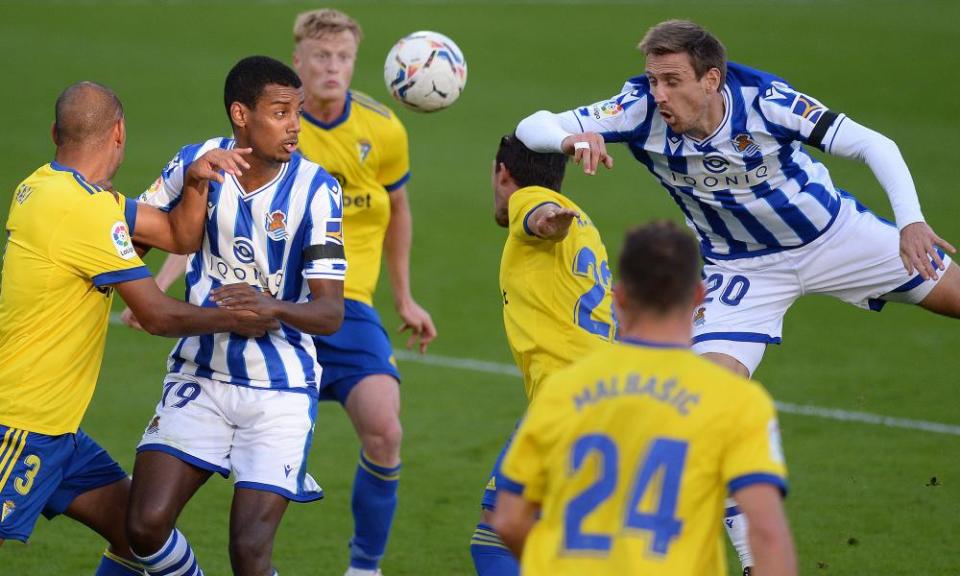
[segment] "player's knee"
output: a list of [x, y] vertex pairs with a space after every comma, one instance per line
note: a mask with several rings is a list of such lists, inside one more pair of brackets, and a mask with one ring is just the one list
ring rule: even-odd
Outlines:
[[126, 526], [126, 534], [132, 549], [141, 556], [149, 555], [156, 552], [167, 540], [174, 528], [175, 518], [168, 511], [161, 507], [133, 503], [128, 510]]
[[272, 536], [264, 531], [255, 523], [253, 526], [247, 525], [231, 530], [229, 552], [235, 575], [251, 576], [270, 573], [272, 550]]
[[398, 464], [403, 433], [402, 425], [397, 417], [384, 422], [368, 433], [364, 434], [361, 440], [365, 454], [376, 463], [388, 466], [393, 466]]

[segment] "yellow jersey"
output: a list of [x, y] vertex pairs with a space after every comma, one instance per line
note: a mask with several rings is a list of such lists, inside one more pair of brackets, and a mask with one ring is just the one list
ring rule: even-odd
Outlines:
[[131, 238], [136, 218], [136, 203], [87, 182], [79, 173], [54, 162], [41, 167], [19, 185], [14, 194], [6, 226], [7, 236], [0, 289], [0, 424], [50, 436], [76, 432], [93, 394], [103, 355], [113, 291], [110, 285], [151, 276], [134, 249]]
[[702, 359], [684, 347], [672, 347], [625, 339], [549, 377], [526, 415], [504, 460], [499, 486], [542, 505], [541, 516], [528, 537], [521, 562], [524, 576], [659, 574], [675, 576], [705, 576], [726, 574], [722, 525], [725, 497], [751, 484], [770, 483], [786, 491], [786, 473], [773, 401], [761, 386]]
[[349, 90], [343, 114], [330, 123], [325, 123], [303, 111], [298, 148], [306, 158], [317, 163], [338, 180], [343, 191], [343, 229], [346, 259], [349, 264], [344, 287], [345, 298], [361, 301], [371, 306], [379, 275], [384, 237], [392, 215], [389, 193], [405, 185], [410, 176], [407, 134], [402, 124], [390, 109], [359, 92]]
[[[505, 330], [511, 352], [522, 375], [528, 400], [535, 397], [545, 377], [607, 344], [615, 337], [616, 329], [612, 311], [611, 276], [607, 253], [598, 231], [584, 211], [568, 198], [547, 188], [532, 186], [519, 189], [511, 195], [508, 206], [509, 224], [499, 272]], [[529, 215], [543, 204], [554, 204], [577, 211], [580, 215], [571, 225], [567, 236], [559, 242], [536, 237], [528, 228]]]

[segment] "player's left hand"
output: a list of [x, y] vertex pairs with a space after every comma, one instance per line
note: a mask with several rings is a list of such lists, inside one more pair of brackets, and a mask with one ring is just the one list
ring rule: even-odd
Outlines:
[[276, 317], [277, 301], [271, 296], [246, 283], [237, 283], [223, 286], [211, 291], [210, 298], [220, 307], [230, 310], [244, 310], [253, 312], [260, 316], [271, 318]]
[[399, 332], [410, 330], [411, 332], [406, 344], [407, 349], [411, 349], [419, 338], [419, 352], [424, 355], [428, 346], [437, 336], [437, 331], [429, 313], [411, 298], [404, 302], [397, 305], [397, 311], [403, 323], [399, 328]]
[[904, 227], [900, 233], [900, 256], [908, 274], [919, 273], [924, 280], [938, 280], [938, 271], [945, 271], [945, 266], [937, 251], [937, 246], [952, 254], [956, 253], [956, 248], [941, 238], [924, 222], [915, 222]]

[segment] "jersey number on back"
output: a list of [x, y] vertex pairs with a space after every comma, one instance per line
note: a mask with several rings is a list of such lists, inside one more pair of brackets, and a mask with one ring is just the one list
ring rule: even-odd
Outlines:
[[595, 253], [589, 247], [582, 247], [575, 257], [573, 271], [574, 275], [591, 278], [595, 284], [577, 300], [574, 311], [575, 323], [588, 332], [609, 340], [616, 334], [611, 334], [611, 324], [593, 318], [593, 313], [597, 306], [601, 304], [606, 294], [610, 290], [611, 272], [607, 261], [603, 260], [598, 263]]
[[[687, 442], [657, 437], [653, 441], [646, 456], [639, 465], [626, 499], [626, 510], [616, 516], [623, 518], [623, 531], [644, 531], [652, 533], [649, 550], [654, 555], [666, 555], [671, 542], [681, 533], [682, 521], [675, 516], [687, 449]], [[603, 434], [589, 434], [579, 438], [572, 447], [570, 464], [571, 476], [577, 473], [591, 456], [597, 457], [598, 477], [589, 487], [569, 501], [564, 512], [564, 547], [569, 552], [608, 553], [611, 549], [613, 534], [621, 531], [619, 526], [610, 526], [610, 533], [585, 533], [582, 528], [583, 520], [616, 493], [619, 474], [619, 451], [613, 439]], [[645, 511], [639, 509], [643, 502]]]

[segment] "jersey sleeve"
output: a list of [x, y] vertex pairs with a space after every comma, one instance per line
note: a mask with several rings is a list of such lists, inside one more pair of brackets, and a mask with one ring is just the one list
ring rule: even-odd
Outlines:
[[378, 182], [389, 192], [395, 191], [405, 185], [410, 177], [409, 148], [406, 130], [397, 117], [391, 114], [389, 121], [388, 129], [382, 130], [380, 134], [382, 155], [377, 177]]
[[761, 483], [771, 484], [779, 488], [784, 495], [787, 491], [786, 466], [775, 409], [770, 396], [758, 384], [753, 384], [749, 393], [741, 405], [737, 406], [737, 415], [728, 419], [732, 428], [728, 428], [727, 448], [724, 453], [722, 468], [723, 481], [727, 484], [729, 494], [733, 495], [736, 491], [751, 485]]
[[842, 122], [843, 115], [832, 111], [813, 97], [797, 91], [785, 82], [774, 80], [761, 87], [758, 103], [760, 111], [766, 121], [773, 136], [800, 141], [824, 150], [828, 139], [828, 131]]
[[627, 82], [621, 92], [607, 99], [585, 106], [581, 106], [562, 115], [561, 121], [566, 129], [572, 133], [595, 132], [600, 134], [606, 142], [621, 142], [629, 140], [638, 132], [644, 129], [649, 124], [654, 107], [651, 102], [651, 97], [646, 79], [638, 77]]
[[543, 190], [532, 188], [518, 190], [512, 194], [508, 202], [509, 234], [523, 241], [530, 242], [543, 241], [529, 229], [529, 218], [534, 211], [541, 206], [549, 204], [559, 205], [555, 198]]
[[303, 255], [304, 259], [303, 276], [308, 279], [317, 279], [344, 280], [347, 267], [345, 256], [342, 223], [342, 191], [336, 180], [328, 175], [324, 175], [313, 193], [308, 207], [309, 215], [306, 220], [307, 226], [304, 237]]
[[543, 502], [548, 484], [550, 456], [555, 450], [563, 427], [564, 413], [561, 396], [549, 393], [552, 389], [548, 386], [543, 386], [543, 391], [533, 402], [515, 434], [508, 451], [501, 465], [500, 473], [497, 478], [497, 488], [520, 495], [529, 502]]
[[[137, 200], [160, 209], [165, 212], [169, 212], [179, 203], [183, 187], [185, 173], [192, 162], [204, 151], [213, 147], [214, 139], [205, 143], [185, 146], [170, 160], [150, 187], [139, 196]], [[225, 145], [221, 142], [221, 146]]]
[[126, 201], [123, 196], [109, 192], [99, 192], [81, 200], [57, 229], [56, 235], [51, 244], [51, 256], [55, 262], [71, 270], [79, 276], [88, 278], [98, 287], [149, 277], [150, 273], [135, 251], [128, 223], [129, 212], [128, 207], [136, 203]]

